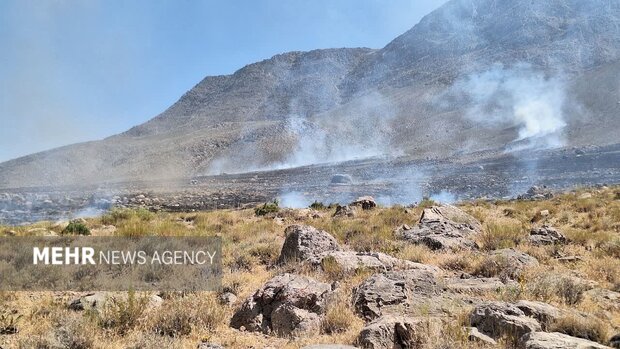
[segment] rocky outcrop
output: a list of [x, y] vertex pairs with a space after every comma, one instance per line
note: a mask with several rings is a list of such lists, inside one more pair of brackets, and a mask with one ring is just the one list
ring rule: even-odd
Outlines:
[[533, 318], [527, 316], [524, 312], [514, 305], [503, 302], [486, 302], [475, 307], [470, 316], [470, 322], [471, 326], [475, 327], [481, 332], [495, 339], [499, 338], [503, 336], [508, 336], [512, 338], [519, 338], [524, 334], [541, 330], [540, 324]]
[[377, 207], [377, 204], [373, 197], [369, 196], [364, 196], [356, 199], [355, 201], [351, 202], [349, 206], [356, 207], [360, 207], [364, 210], [369, 210], [374, 208]]
[[273, 333], [279, 336], [294, 336], [302, 334], [315, 334], [319, 332], [321, 318], [324, 313], [327, 299], [332, 289], [330, 284], [320, 282], [308, 277], [291, 274], [284, 274], [272, 278], [243, 303], [233, 316], [230, 323], [230, 327], [251, 331], [262, 332], [268, 334]]
[[548, 245], [561, 244], [566, 243], [567, 239], [563, 234], [556, 229], [552, 227], [547, 225], [543, 225], [543, 226], [535, 228], [530, 231], [530, 235], [529, 240], [531, 244], [536, 245]]
[[466, 328], [468, 335], [468, 339], [471, 341], [479, 342], [492, 345], [496, 345], [497, 343], [494, 339], [480, 332], [477, 328], [473, 327], [468, 327], [470, 328]]
[[489, 276], [499, 275], [503, 279], [517, 279], [521, 274], [525, 268], [538, 266], [538, 260], [534, 257], [512, 248], [493, 251], [483, 260], [482, 275]]
[[481, 231], [480, 223], [468, 214], [453, 206], [447, 205], [442, 206], [436, 206], [424, 210], [419, 222], [416, 226], [409, 230], [401, 229], [395, 232], [397, 237], [413, 243], [425, 245], [431, 249], [436, 250], [451, 250], [476, 249], [479, 247], [472, 238]]
[[565, 312], [553, 306], [546, 303], [535, 301], [531, 301], [521, 300], [514, 305], [522, 311], [523, 311], [525, 315], [535, 318], [542, 326], [543, 330], [547, 330], [552, 323], [561, 317], [565, 314]]
[[360, 333], [357, 342], [360, 347], [366, 349], [400, 349], [417, 348], [419, 341], [417, 334], [419, 328], [422, 320], [414, 318], [410, 318], [401, 316], [382, 316], [364, 327]]
[[[101, 311], [110, 305], [128, 301], [129, 297], [128, 293], [110, 292], [95, 292], [93, 293], [89, 293], [76, 298], [69, 302], [68, 308], [75, 311], [81, 311], [85, 310], [94, 311]], [[157, 295], [152, 295], [144, 297], [136, 295], [136, 302], [141, 303], [148, 308], [155, 308], [161, 306], [163, 303], [163, 299]]]
[[347, 205], [343, 205], [345, 206], [338, 205], [335, 212], [333, 217], [347, 217], [351, 218], [356, 216], [357, 214], [357, 209], [358, 208]]
[[541, 200], [548, 199], [553, 197], [553, 193], [545, 186], [540, 187], [538, 186], [532, 186], [532, 187], [528, 189], [526, 193], [523, 194], [518, 196], [517, 199], [522, 200]]
[[600, 344], [587, 340], [570, 336], [555, 332], [551, 333], [541, 332], [530, 332], [520, 338], [518, 347], [521, 349], [600, 349], [611, 348]]
[[403, 314], [406, 310], [415, 306], [426, 302], [430, 302], [433, 297], [439, 295], [441, 290], [435, 278], [434, 274], [427, 271], [417, 270], [406, 270], [397, 272], [388, 272], [374, 275], [370, 277], [354, 290], [353, 297], [354, 307], [357, 313], [367, 320], [375, 319], [381, 316], [385, 313], [390, 313]]
[[411, 269], [423, 270], [434, 273], [439, 272], [439, 268], [432, 266], [399, 259], [383, 253], [375, 252], [370, 253], [350, 251], [335, 251], [321, 254], [320, 265], [324, 267], [326, 263], [332, 264], [338, 267], [344, 272], [351, 272], [360, 269], [382, 271], [387, 271]]
[[[498, 278], [484, 278], [472, 277], [468, 275], [462, 275], [459, 277], [449, 277], [444, 280], [445, 289], [450, 292], [462, 294], [471, 294], [478, 295], [486, 293], [494, 293], [508, 286]], [[515, 285], [512, 283], [508, 285]]]
[[300, 225], [292, 225], [285, 229], [286, 238], [277, 263], [281, 264], [290, 261], [313, 261], [317, 264], [320, 260], [320, 255], [325, 252], [330, 251], [337, 251], [341, 249], [335, 238], [328, 233], [310, 226]]

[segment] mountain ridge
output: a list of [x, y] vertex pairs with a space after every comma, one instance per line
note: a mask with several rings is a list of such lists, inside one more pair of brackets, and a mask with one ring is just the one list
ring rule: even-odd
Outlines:
[[52, 185], [145, 179], [185, 177], [209, 173], [229, 172], [302, 165], [314, 162], [340, 161], [365, 155], [406, 155], [414, 157], [446, 157], [462, 151], [500, 150], [518, 137], [518, 126], [505, 122], [490, 127], [471, 117], [473, 101], [448, 99], [456, 85], [472, 82], [472, 75], [502, 66], [501, 74], [508, 75], [513, 67], [523, 63], [530, 66], [531, 81], [551, 79], [555, 75], [565, 75], [567, 99], [571, 104], [564, 109], [566, 126], [561, 132], [567, 146], [610, 143], [620, 143], [620, 138], [611, 131], [620, 127], [618, 118], [620, 91], [620, 64], [620, 3], [607, 0], [582, 1], [576, 0], [519, 1], [496, 0], [452, 0], [425, 17], [415, 26], [380, 49], [357, 48], [329, 49], [285, 53], [248, 65], [229, 75], [206, 77], [165, 111], [145, 123], [103, 140], [67, 146], [0, 163], [0, 187]]

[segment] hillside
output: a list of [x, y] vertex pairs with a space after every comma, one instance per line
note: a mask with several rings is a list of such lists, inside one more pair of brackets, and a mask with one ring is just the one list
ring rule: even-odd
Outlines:
[[[452, 0], [423, 19], [420, 23], [379, 50], [363, 49], [335, 49], [285, 53], [245, 67], [231, 75], [205, 78], [164, 112], [146, 123], [104, 140], [73, 145], [23, 157], [0, 164], [0, 187], [12, 187], [91, 183], [183, 177], [214, 173], [286, 167], [380, 155], [441, 158], [459, 153], [481, 151], [500, 152], [509, 147], [531, 147], [599, 145], [620, 143], [617, 131], [620, 124], [620, 3], [608, 0], [581, 1], [577, 0], [516, 1], [498, 0]], [[487, 86], [497, 86], [495, 93], [488, 93]]]

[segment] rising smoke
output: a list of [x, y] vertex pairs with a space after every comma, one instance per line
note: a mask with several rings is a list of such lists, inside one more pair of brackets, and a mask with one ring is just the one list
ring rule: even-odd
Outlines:
[[544, 149], [560, 147], [565, 144], [562, 133], [566, 123], [564, 113], [566, 94], [564, 80], [558, 76], [547, 76], [543, 73], [535, 70], [531, 66], [524, 64], [520, 64], [510, 68], [500, 65], [496, 65], [491, 69], [481, 73], [471, 75], [457, 82], [451, 90], [471, 105], [465, 116], [487, 128], [516, 128], [518, 133], [512, 144], [508, 145], [508, 150], [537, 149]]

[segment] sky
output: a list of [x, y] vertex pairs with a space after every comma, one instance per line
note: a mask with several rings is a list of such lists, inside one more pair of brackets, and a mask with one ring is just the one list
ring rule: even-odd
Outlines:
[[446, 0], [191, 0], [1, 0], [0, 5], [0, 162], [28, 154], [78, 142], [101, 139], [142, 123], [162, 112], [206, 76], [230, 74], [248, 64], [265, 59], [282, 52], [337, 47], [363, 47], [380, 48], [415, 25], [422, 17], [441, 5]]

